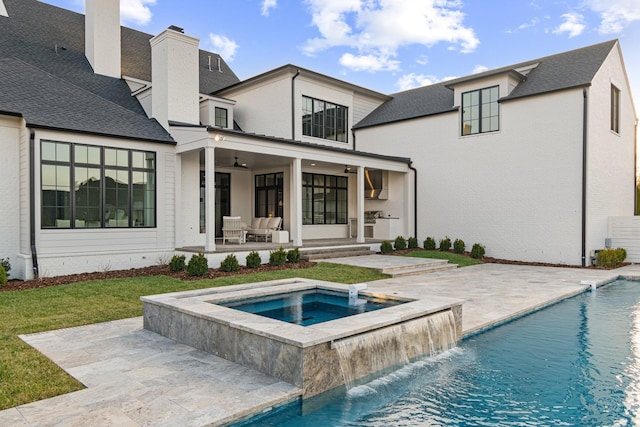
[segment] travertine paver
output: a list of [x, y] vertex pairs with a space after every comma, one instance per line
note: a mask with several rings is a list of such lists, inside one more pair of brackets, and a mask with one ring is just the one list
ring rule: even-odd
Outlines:
[[[0, 411], [0, 426], [64, 426], [109, 425], [127, 426], [154, 425], [181, 426], [220, 425], [297, 397], [301, 391], [293, 386], [252, 370], [170, 340], [142, 329], [142, 317], [24, 336], [24, 340], [50, 358], [88, 387], [84, 390]], [[581, 281], [594, 281], [601, 285], [620, 276], [640, 277], [640, 266], [631, 266], [612, 271], [485, 264], [448, 271], [369, 282], [370, 290], [391, 293], [400, 290], [422, 296], [433, 295], [463, 299], [463, 333], [468, 335], [575, 294], [589, 287]], [[339, 260], [345, 263], [378, 268], [384, 265], [399, 265], [405, 257], [372, 255]]]

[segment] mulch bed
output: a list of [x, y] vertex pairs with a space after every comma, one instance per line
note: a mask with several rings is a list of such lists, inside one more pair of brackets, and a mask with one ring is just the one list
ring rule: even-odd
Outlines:
[[286, 263], [280, 266], [273, 266], [269, 264], [263, 264], [257, 268], [248, 268], [243, 266], [236, 272], [225, 272], [219, 269], [209, 269], [208, 274], [201, 276], [189, 276], [186, 271], [178, 272], [170, 272], [168, 265], [159, 265], [133, 269], [86, 273], [52, 277], [46, 277], [33, 280], [24, 281], [18, 280], [11, 280], [3, 286], [0, 286], [0, 292], [33, 289], [92, 280], [98, 280], [162, 275], [172, 277], [183, 280], [190, 280], [213, 279], [233, 275], [266, 272], [290, 269], [304, 269], [312, 267], [317, 263], [304, 260], [297, 263]]
[[[27, 281], [11, 280], [6, 284], [0, 287], [0, 292], [33, 289], [92, 280], [164, 275], [183, 280], [192, 280], [211, 279], [233, 275], [265, 272], [289, 269], [305, 269], [314, 266], [316, 262], [302, 261], [295, 263], [289, 263], [279, 266], [273, 266], [269, 264], [263, 264], [259, 267], [253, 269], [241, 266], [238, 272], [225, 272], [219, 269], [210, 269], [206, 276], [188, 276], [186, 272], [170, 272], [168, 265], [158, 265], [141, 268], [88, 273], [42, 278]], [[525, 262], [484, 257], [482, 261], [486, 263], [551, 267], [576, 268], [584, 268], [580, 266], [547, 263]], [[413, 251], [424, 250], [420, 248], [392, 251], [392, 255], [402, 256]], [[617, 266], [608, 268], [595, 266], [585, 267], [592, 269], [615, 269], [630, 263], [624, 263]], [[468, 256], [469, 252], [464, 254]]]

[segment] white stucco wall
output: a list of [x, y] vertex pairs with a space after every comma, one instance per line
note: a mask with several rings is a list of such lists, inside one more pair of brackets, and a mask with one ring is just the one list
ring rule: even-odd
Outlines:
[[499, 132], [460, 137], [460, 113], [449, 113], [383, 126], [359, 130], [357, 134], [359, 149], [393, 155], [411, 157], [418, 172], [418, 242], [430, 235], [438, 240], [446, 236], [463, 239], [469, 249], [476, 242], [486, 246], [488, 256], [518, 260], [580, 264], [582, 92], [578, 89], [501, 104], [501, 127]]
[[20, 196], [21, 192], [20, 183], [20, 137], [22, 125], [22, 119], [4, 117], [0, 116], [0, 150], [2, 154], [0, 158], [0, 219], [0, 258], [9, 258], [12, 268], [9, 274], [15, 277], [20, 276], [21, 267], [16, 257], [19, 252], [20, 244]]

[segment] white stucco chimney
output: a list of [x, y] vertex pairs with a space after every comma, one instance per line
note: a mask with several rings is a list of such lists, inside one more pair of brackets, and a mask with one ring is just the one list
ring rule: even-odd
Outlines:
[[120, 21], [120, 0], [86, 0], [85, 5], [85, 54], [95, 73], [117, 78], [121, 78], [121, 44]]
[[199, 39], [184, 34], [182, 29], [172, 26], [150, 40], [152, 52], [152, 116], [168, 130], [168, 121], [173, 121], [191, 124], [199, 124]]

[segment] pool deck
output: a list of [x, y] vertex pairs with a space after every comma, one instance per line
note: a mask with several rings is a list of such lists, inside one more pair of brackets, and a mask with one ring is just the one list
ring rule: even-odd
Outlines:
[[[82, 390], [0, 411], [0, 425], [23, 426], [107, 426], [176, 425], [187, 426], [222, 425], [297, 398], [302, 391], [289, 384], [142, 329], [142, 316], [123, 320], [21, 336], [23, 340], [40, 351], [88, 388]], [[400, 291], [418, 296], [433, 295], [463, 300], [463, 335], [468, 336], [582, 292], [591, 286], [583, 281], [594, 281], [599, 285], [623, 277], [640, 278], [640, 265], [631, 265], [615, 270], [600, 270], [483, 264], [454, 270], [369, 282], [369, 290], [391, 293]], [[327, 261], [378, 268], [408, 262], [406, 257], [371, 255]]]

